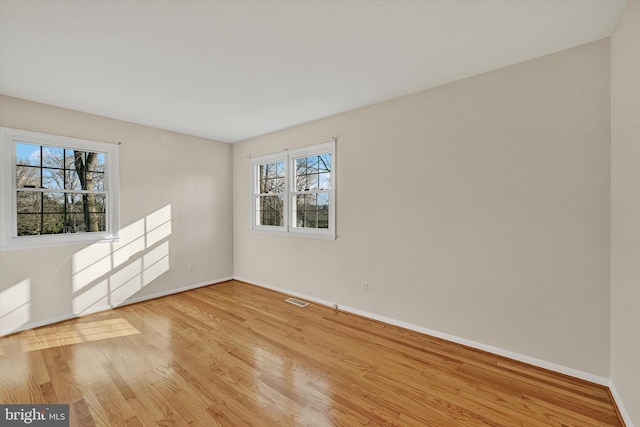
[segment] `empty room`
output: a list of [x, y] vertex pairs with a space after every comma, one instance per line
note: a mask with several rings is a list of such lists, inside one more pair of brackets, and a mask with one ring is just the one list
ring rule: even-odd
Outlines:
[[0, 0], [0, 425], [13, 426], [640, 426], [640, 0], [427, 0], [419, 1]]

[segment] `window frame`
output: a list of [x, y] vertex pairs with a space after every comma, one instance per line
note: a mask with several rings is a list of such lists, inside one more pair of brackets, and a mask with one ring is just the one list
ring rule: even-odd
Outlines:
[[[336, 239], [336, 233], [336, 146], [335, 140], [324, 143], [292, 150], [285, 150], [280, 153], [251, 158], [251, 208], [250, 223], [252, 231], [303, 237], [308, 237], [328, 239]], [[296, 218], [295, 212], [296, 208], [295, 197], [302, 192], [298, 191], [295, 184], [296, 176], [295, 160], [304, 157], [319, 156], [324, 154], [329, 154], [331, 158], [331, 189], [320, 191], [328, 194], [329, 203], [328, 216], [328, 228], [316, 228], [300, 227], [295, 224]], [[259, 166], [275, 162], [284, 162], [285, 177], [284, 202], [284, 221], [283, 226], [271, 226], [258, 224], [258, 218], [259, 182]]]
[[[69, 137], [41, 133], [4, 127], [0, 127], [0, 164], [2, 168], [0, 175], [0, 212], [2, 216], [0, 223], [0, 250], [31, 249], [36, 248], [100, 242], [110, 242], [118, 239], [119, 235], [119, 145]], [[30, 236], [17, 236], [17, 196], [18, 190], [16, 180], [17, 165], [16, 160], [16, 143], [24, 143], [43, 146], [103, 153], [105, 157], [105, 174], [104, 189], [93, 193], [104, 193], [106, 198], [106, 230], [102, 232], [90, 232], [34, 235]]]
[[[288, 228], [288, 209], [287, 198], [289, 183], [287, 178], [288, 174], [288, 164], [286, 155], [277, 154], [263, 156], [251, 160], [252, 178], [252, 210], [251, 219], [252, 229], [256, 231], [275, 232], [286, 233]], [[269, 225], [264, 225], [258, 224], [258, 201], [261, 197], [265, 197], [260, 191], [260, 174], [259, 169], [261, 165], [284, 162], [284, 171], [285, 177], [284, 181], [283, 202], [283, 226]]]

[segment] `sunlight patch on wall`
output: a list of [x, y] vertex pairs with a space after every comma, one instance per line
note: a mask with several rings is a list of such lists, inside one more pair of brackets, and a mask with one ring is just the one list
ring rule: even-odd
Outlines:
[[0, 292], [0, 327], [2, 331], [8, 331], [17, 329], [23, 325], [27, 324], [31, 318], [31, 280], [27, 278]]
[[143, 286], [145, 286], [152, 282], [169, 269], [169, 242], [165, 241], [161, 245], [145, 254], [143, 258]]
[[145, 220], [141, 219], [121, 230], [119, 241], [112, 243], [112, 253], [113, 269], [123, 264], [128, 261], [138, 252], [144, 251], [145, 247]]
[[139, 258], [132, 261], [119, 270], [112, 274], [110, 278], [110, 286], [111, 296], [114, 301], [122, 301], [124, 300], [143, 287], [142, 282], [142, 259]]
[[108, 279], [105, 279], [93, 284], [78, 295], [74, 297], [72, 304], [74, 313], [81, 313], [93, 307], [100, 307], [109, 305], [109, 286]]
[[81, 250], [74, 254], [72, 262], [72, 277], [74, 297], [72, 305], [74, 313], [80, 314], [110, 306], [113, 307], [121, 304], [133, 295], [168, 271], [170, 267], [169, 256], [169, 238], [171, 234], [171, 205], [167, 205], [120, 230], [120, 241], [109, 243], [97, 243]]
[[110, 257], [111, 251], [108, 244], [94, 244], [74, 254], [73, 259], [73, 275], [72, 279], [73, 287], [73, 292], [76, 292], [96, 279], [109, 272], [111, 268], [111, 262]]
[[152, 214], [146, 217], [145, 223], [146, 231], [146, 247], [148, 248], [168, 237], [171, 233], [171, 208], [169, 204], [168, 206], [158, 210]]

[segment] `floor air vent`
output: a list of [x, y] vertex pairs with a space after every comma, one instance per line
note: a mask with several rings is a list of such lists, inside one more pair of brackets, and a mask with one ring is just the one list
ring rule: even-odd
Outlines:
[[284, 301], [299, 307], [305, 307], [309, 304], [307, 302], [293, 298], [289, 298]]

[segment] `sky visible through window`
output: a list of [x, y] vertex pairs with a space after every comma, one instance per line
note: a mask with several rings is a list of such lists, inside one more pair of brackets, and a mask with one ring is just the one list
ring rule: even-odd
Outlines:
[[[20, 142], [16, 143], [16, 159], [19, 164], [25, 164], [23, 161], [27, 162], [26, 164], [34, 165], [40, 165], [40, 145]], [[51, 147], [43, 146], [42, 152], [45, 159], [61, 156], [64, 149], [60, 147]], [[104, 165], [105, 159], [105, 153], [97, 153], [99, 158], [97, 163]], [[73, 150], [67, 149], [67, 152], [73, 153]], [[69, 158], [69, 154], [67, 154], [67, 161]]]

